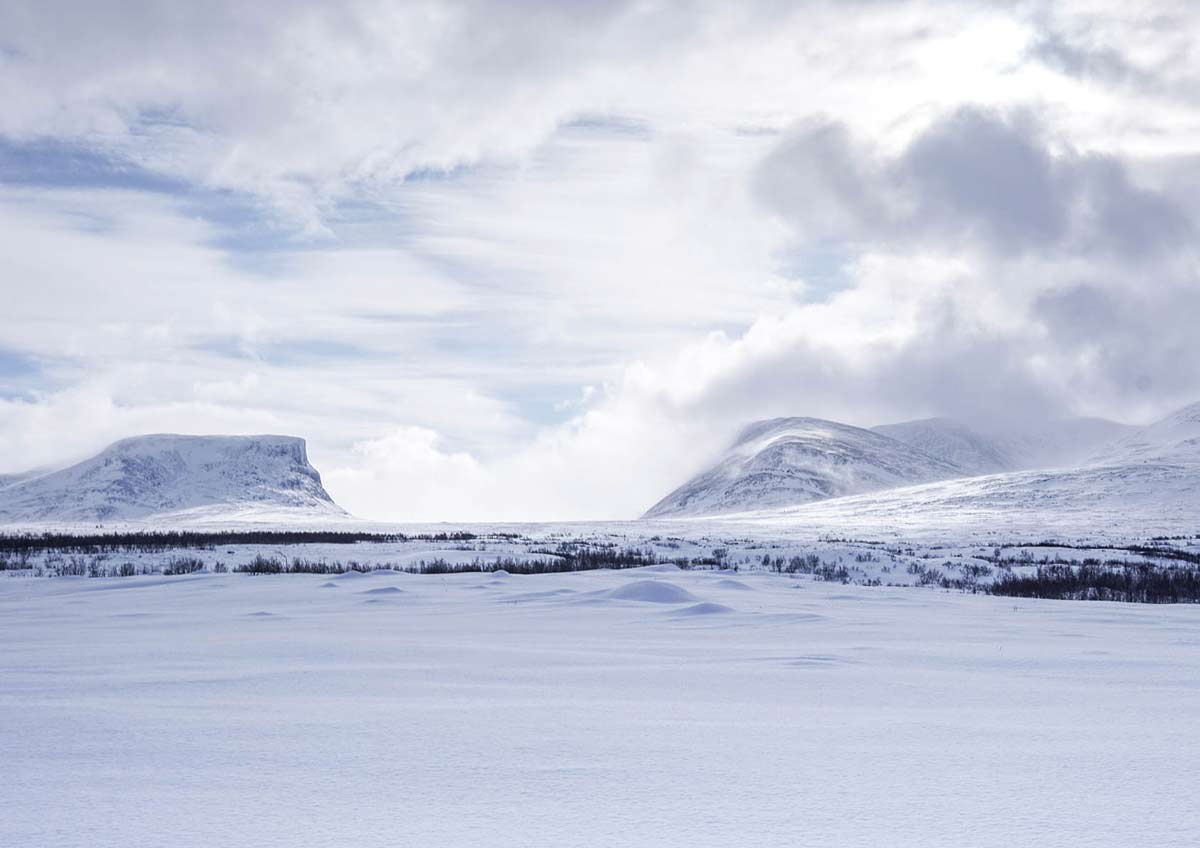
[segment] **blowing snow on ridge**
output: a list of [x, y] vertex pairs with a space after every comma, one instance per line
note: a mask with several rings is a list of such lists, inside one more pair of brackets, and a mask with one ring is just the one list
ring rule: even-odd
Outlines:
[[936, 418], [872, 427], [873, 431], [902, 441], [931, 455], [953, 463], [969, 476], [1030, 469], [1078, 465], [1090, 459], [1097, 450], [1119, 438], [1136, 432], [1138, 428], [1099, 418], [1070, 418], [1010, 429], [974, 426], [950, 419]]
[[345, 516], [323, 487], [318, 471], [308, 462], [305, 440], [289, 436], [216, 436], [148, 435], [119, 440], [96, 456], [72, 466], [47, 473], [0, 479], [0, 523], [146, 520], [151, 518], [226, 517], [312, 518]]
[[964, 471], [953, 463], [928, 454], [894, 438], [857, 427], [814, 418], [783, 418], [757, 422], [744, 429], [727, 455], [714, 466], [677, 489], [644, 513], [646, 518], [719, 514], [782, 506], [961, 476]]
[[1068, 419], [1007, 433], [984, 433], [948, 419], [931, 419], [864, 429], [815, 419], [793, 418], [764, 421], [748, 427], [723, 459], [663, 499], [646, 513], [646, 518], [687, 517], [753, 512], [774, 521], [878, 524], [882, 521], [898, 526], [929, 522], [1041, 522], [1053, 527], [1057, 516], [1077, 523], [1089, 513], [1138, 521], [1171, 517], [1174, 524], [1185, 520], [1200, 494], [1200, 404], [1191, 405], [1145, 427], [1131, 427], [1100, 419]]

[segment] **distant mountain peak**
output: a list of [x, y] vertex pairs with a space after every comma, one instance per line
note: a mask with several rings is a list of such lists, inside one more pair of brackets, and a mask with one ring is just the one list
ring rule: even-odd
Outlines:
[[1171, 426], [1192, 425], [1200, 425], [1200, 402], [1196, 402], [1183, 407], [1167, 415], [1151, 426], [1167, 427]]
[[753, 423], [742, 430], [724, 457], [715, 465], [678, 488], [647, 511], [644, 517], [659, 517], [722, 514], [786, 505], [963, 475], [960, 468], [887, 436], [841, 423], [816, 418], [796, 417], [771, 419]]
[[979, 432], [954, 419], [938, 417], [874, 427], [873, 431], [896, 439], [932, 455], [953, 463], [966, 475], [980, 475], [1010, 470], [1019, 465], [1012, 449], [995, 438]]
[[1113, 443], [1094, 457], [1094, 461], [1105, 463], [1152, 462], [1193, 464], [1200, 463], [1200, 403], [1194, 403], [1177, 410], [1145, 427], [1137, 429]]
[[17, 476], [0, 489], [0, 522], [16, 523], [142, 520], [199, 511], [215, 515], [253, 510], [289, 515], [345, 516], [322, 486], [319, 472], [309, 463], [304, 439], [278, 435], [234, 436], [208, 436], [152, 434], [121, 439], [91, 458], [70, 467], [46, 473]]
[[1200, 407], [1199, 403], [1149, 428], [1135, 428], [1098, 418], [1073, 418], [1021, 426], [994, 424], [986, 430], [951, 418], [939, 417], [879, 426], [869, 430], [822, 419], [803, 417], [777, 418], [753, 422], [742, 429], [728, 451], [715, 465], [688, 481], [648, 510], [644, 518], [714, 515], [798, 507], [814, 501], [856, 496], [948, 480], [1000, 475], [1031, 469], [1065, 469], [1098, 464], [1097, 455], [1118, 446], [1118, 456], [1161, 455], [1163, 444], [1170, 444], [1175, 456], [1200, 455]]

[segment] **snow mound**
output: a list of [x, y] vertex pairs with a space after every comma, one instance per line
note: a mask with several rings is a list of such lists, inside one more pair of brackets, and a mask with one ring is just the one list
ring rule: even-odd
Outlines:
[[616, 600], [633, 601], [666, 604], [678, 604], [691, 602], [699, 600], [690, 592], [673, 584], [652, 580], [639, 580], [607, 592], [606, 597]]
[[309, 464], [304, 440], [288, 436], [211, 436], [149, 435], [120, 440], [92, 458], [55, 472], [21, 476], [0, 485], [0, 523], [25, 523], [144, 520], [193, 514], [210, 521], [221, 516], [268, 511], [275, 515], [308, 518], [346, 517], [322, 486], [320, 474]]
[[517, 595], [509, 595], [504, 597], [503, 603], [521, 603], [535, 601], [559, 599], [571, 595], [576, 594], [575, 590], [564, 588], [535, 592], [530, 592]]
[[714, 584], [717, 588], [745, 591], [753, 591], [752, 587], [739, 581], [730, 579], [721, 579]]
[[734, 612], [732, 608], [722, 604], [711, 602], [700, 602], [684, 608], [672, 611], [668, 614], [678, 617], [698, 617], [723, 614]]
[[406, 590], [393, 586], [385, 586], [366, 590], [359, 594], [376, 595], [401, 594]]

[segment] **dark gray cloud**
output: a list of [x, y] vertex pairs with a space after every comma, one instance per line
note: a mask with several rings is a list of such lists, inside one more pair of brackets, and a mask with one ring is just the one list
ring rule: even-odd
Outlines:
[[1144, 0], [1138, 3], [1092, 5], [1088, 8], [1071, 8], [1075, 4], [1045, 3], [1030, 19], [1038, 34], [1026, 50], [1028, 58], [1070, 78], [1111, 90], [1122, 90], [1139, 95], [1195, 103], [1197, 74], [1192, 46], [1199, 30], [1194, 8], [1174, 0]]
[[1028, 114], [1005, 115], [968, 106], [937, 119], [896, 156], [881, 156], [836, 123], [804, 125], [788, 136], [764, 162], [756, 178], [756, 192], [765, 204], [792, 225], [801, 242], [915, 243], [952, 251], [971, 244], [1000, 254], [1089, 252], [1135, 259], [1177, 247], [1190, 237], [1195, 226], [1182, 207], [1168, 195], [1135, 185], [1120, 158], [1057, 147]]
[[936, 122], [917, 138], [899, 160], [891, 164], [888, 176], [899, 183], [911, 216], [900, 224], [908, 230], [951, 238], [978, 236], [995, 247], [1007, 251], [1046, 247], [1062, 241], [1069, 231], [1071, 198], [1069, 190], [1070, 166], [1051, 157], [1028, 124], [972, 109], [963, 109]]
[[[916, 418], [937, 414], [972, 420], [1003, 422], [1033, 421], [1069, 413], [1072, 399], [1058, 394], [1035, 373], [1027, 353], [1034, 342], [1023, 332], [1004, 331], [980, 332], [976, 323], [962, 315], [949, 297], [930, 304], [921, 318], [923, 333], [901, 341], [873, 343], [855, 356], [800, 335], [783, 341], [775, 351], [721, 377], [690, 413], [712, 418], [734, 414], [735, 410], [755, 409], [756, 418], [802, 414], [822, 416], [867, 426], [893, 418]], [[870, 360], [870, 368], [862, 367], [863, 356]]]
[[[1043, 330], [1044, 350], [1070, 371], [1070, 378], [1080, 392], [1093, 397], [1108, 397], [1136, 401], [1142, 396], [1170, 398], [1175, 406], [1194, 401], [1200, 385], [1200, 360], [1194, 354], [1194, 331], [1192, 316], [1200, 315], [1200, 288], [1185, 281], [1155, 280], [1156, 285], [1149, 289], [1137, 278], [1120, 287], [1108, 282], [1080, 282], [1052, 289], [1037, 297], [1030, 315]], [[1155, 292], [1165, 286], [1168, 293], [1158, 296]]]
[[1094, 80], [1108, 84], [1130, 84], [1145, 88], [1157, 88], [1160, 79], [1130, 62], [1121, 52], [1110, 46], [1104, 45], [1094, 46], [1078, 42], [1056, 32], [1051, 32], [1038, 39], [1030, 48], [1030, 56], [1054, 69], [1070, 76]]

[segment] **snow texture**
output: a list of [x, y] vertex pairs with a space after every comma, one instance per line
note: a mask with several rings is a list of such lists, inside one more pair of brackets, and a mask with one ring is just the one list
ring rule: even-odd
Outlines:
[[[921, 846], [1192, 846], [1200, 829], [1200, 622], [1196, 608], [1018, 600], [905, 588], [865, 588], [743, 571], [735, 589], [719, 573], [585, 572], [498, 580], [487, 574], [355, 577], [354, 587], [371, 588], [402, 579], [405, 592], [373, 605], [342, 581], [313, 576], [201, 575], [92, 580], [0, 578], [0, 750], [10, 797], [0, 818], [0, 845], [51, 848], [162, 845], [184, 848], [223, 846], [563, 846]], [[647, 579], [697, 598], [689, 605], [592, 600]]]

